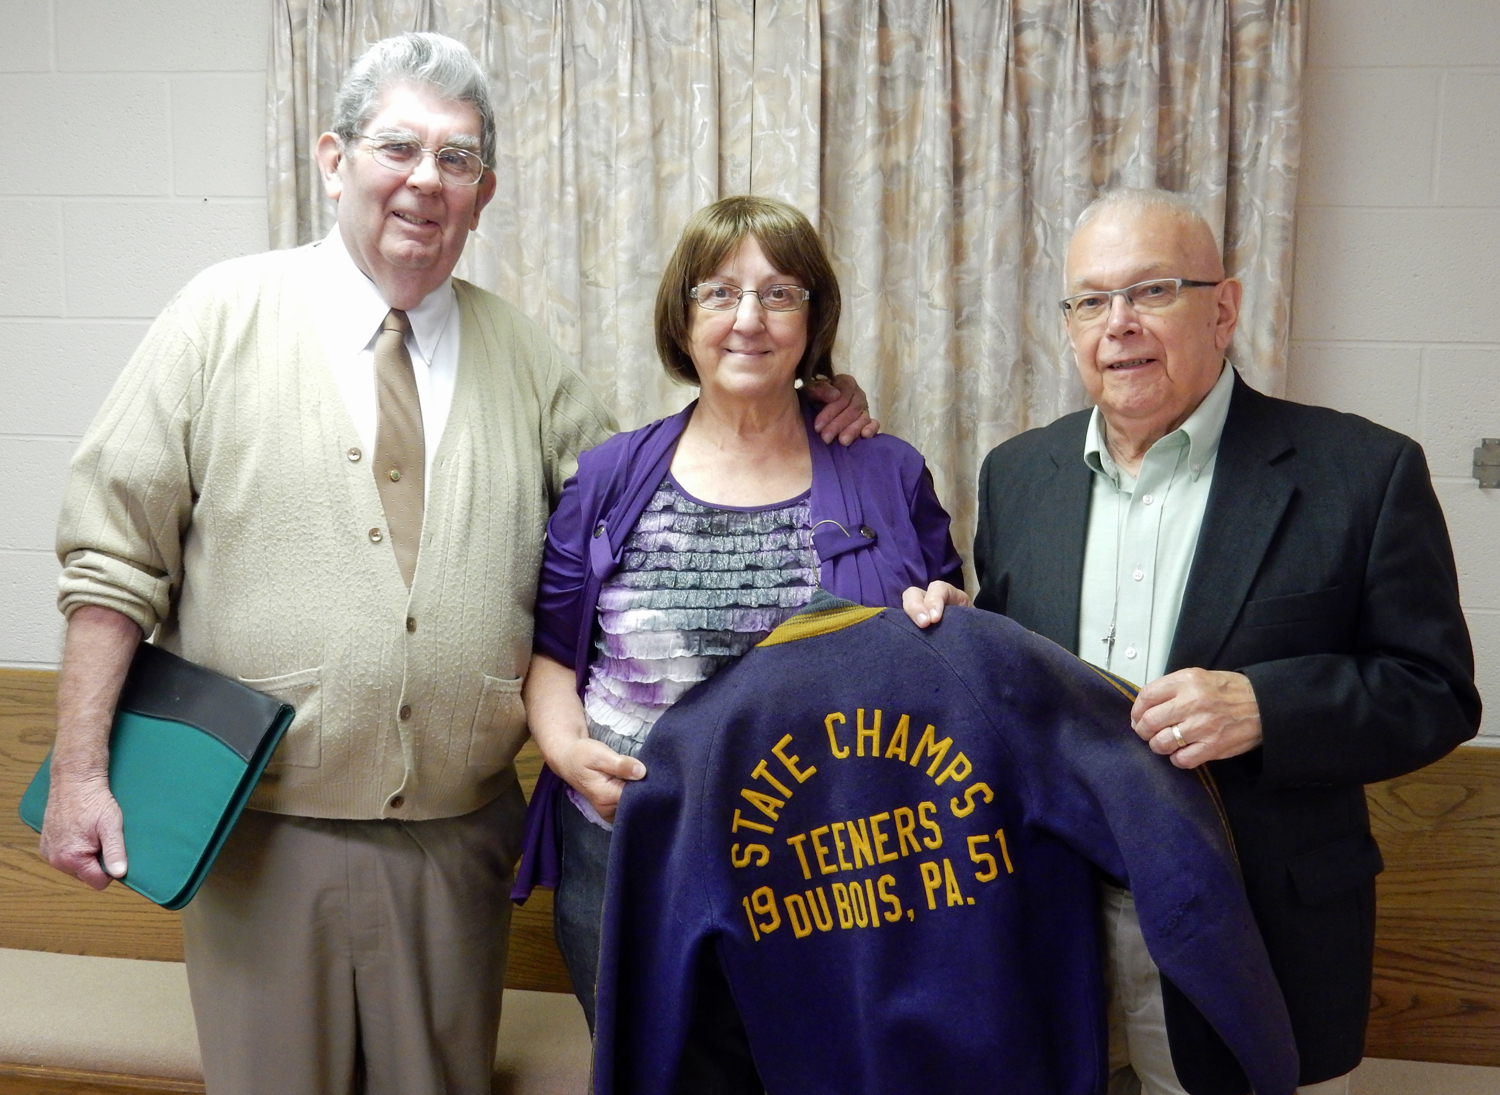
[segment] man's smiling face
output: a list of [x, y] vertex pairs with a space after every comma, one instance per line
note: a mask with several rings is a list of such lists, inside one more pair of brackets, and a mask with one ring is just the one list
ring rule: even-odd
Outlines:
[[[1231, 280], [1215, 287], [1184, 290], [1173, 305], [1162, 311], [1138, 311], [1122, 296], [1112, 297], [1107, 313], [1090, 324], [1067, 323], [1067, 331], [1084, 388], [1099, 407], [1111, 430], [1158, 438], [1181, 426], [1215, 384], [1238, 316], [1239, 286]], [[1118, 289], [1152, 278], [1179, 278], [1218, 282], [1224, 275], [1215, 244], [1206, 229], [1163, 210], [1122, 205], [1103, 209], [1075, 234], [1068, 251], [1065, 274], [1066, 294]]]
[[[393, 308], [411, 308], [450, 277], [471, 231], [494, 191], [494, 175], [487, 170], [478, 185], [445, 184], [432, 156], [425, 155], [409, 175], [383, 166], [370, 153], [370, 141], [354, 140], [346, 147], [332, 134], [325, 134], [319, 143], [318, 153], [327, 192], [336, 202], [341, 237], [356, 265], [373, 279]], [[482, 121], [471, 105], [444, 99], [428, 86], [401, 83], [386, 90], [379, 109], [363, 128], [364, 135], [415, 140], [428, 150], [451, 144], [478, 150]]]

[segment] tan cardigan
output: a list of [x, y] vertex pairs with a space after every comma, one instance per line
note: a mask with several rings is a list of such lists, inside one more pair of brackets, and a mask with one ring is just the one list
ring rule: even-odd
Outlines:
[[251, 801], [254, 808], [315, 817], [424, 819], [462, 814], [483, 805], [500, 790], [527, 729], [518, 690], [531, 651], [532, 613], [545, 521], [580, 452], [614, 431], [609, 416], [544, 333], [507, 303], [462, 281], [455, 281], [461, 320], [460, 357], [452, 409], [433, 465], [417, 569], [409, 592], [401, 579], [371, 469], [305, 310], [318, 299], [304, 249], [243, 258], [209, 269], [193, 280], [163, 312], [124, 371], [74, 458], [59, 525], [60, 607], [66, 615], [85, 603], [120, 610], [169, 648], [294, 704], [298, 716]]

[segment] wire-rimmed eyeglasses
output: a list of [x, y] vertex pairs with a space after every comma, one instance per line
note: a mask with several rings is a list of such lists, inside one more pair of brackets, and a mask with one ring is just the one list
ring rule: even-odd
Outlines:
[[1179, 278], [1147, 279], [1116, 290], [1097, 290], [1073, 295], [1061, 300], [1059, 304], [1069, 322], [1089, 324], [1108, 314], [1115, 296], [1123, 296], [1133, 309], [1140, 311], [1161, 311], [1175, 303], [1184, 288], [1219, 286], [1223, 281], [1204, 281]]
[[472, 151], [451, 146], [445, 146], [435, 149], [426, 148], [414, 140], [358, 134], [359, 138], [369, 143], [372, 157], [384, 167], [407, 175], [417, 169], [424, 155], [432, 155], [443, 181], [461, 185], [476, 185], [483, 176], [485, 166], [481, 157]]
[[811, 291], [801, 286], [782, 284], [774, 284], [757, 291], [719, 282], [707, 282], [689, 288], [689, 295], [701, 308], [717, 311], [727, 311], [738, 307], [744, 295], [755, 295], [762, 307], [769, 311], [788, 312], [801, 309], [811, 297]]

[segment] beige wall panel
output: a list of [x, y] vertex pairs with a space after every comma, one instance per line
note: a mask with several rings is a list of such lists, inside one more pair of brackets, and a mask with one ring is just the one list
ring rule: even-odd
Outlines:
[[1304, 78], [1304, 145], [1306, 160], [1299, 184], [1299, 205], [1426, 205], [1431, 194], [1434, 131], [1431, 121], [1438, 109], [1441, 74], [1435, 70], [1327, 69], [1309, 71]]
[[[0, 101], [6, 104], [0, 115], [0, 144], [22, 152], [0, 156], [0, 195], [154, 195], [167, 193], [170, 161], [167, 81], [158, 75], [50, 75], [0, 75]], [[47, 142], [67, 148], [71, 154], [58, 156], [47, 149]]]

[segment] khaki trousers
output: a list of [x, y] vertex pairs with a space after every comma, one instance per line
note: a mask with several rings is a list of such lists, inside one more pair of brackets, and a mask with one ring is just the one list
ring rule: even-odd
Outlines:
[[[1130, 892], [1107, 885], [1101, 886], [1106, 946], [1106, 982], [1109, 992], [1109, 1045], [1110, 1071], [1108, 1095], [1188, 1095], [1178, 1081], [1170, 1056], [1159, 972], [1146, 947]], [[1346, 1076], [1297, 1088], [1298, 1095], [1348, 1095], [1350, 1077]]]
[[182, 913], [188, 977], [209, 1095], [490, 1095], [510, 921], [509, 891], [526, 805], [514, 781], [496, 800], [467, 816], [419, 822], [321, 820], [246, 810], [199, 894]]

